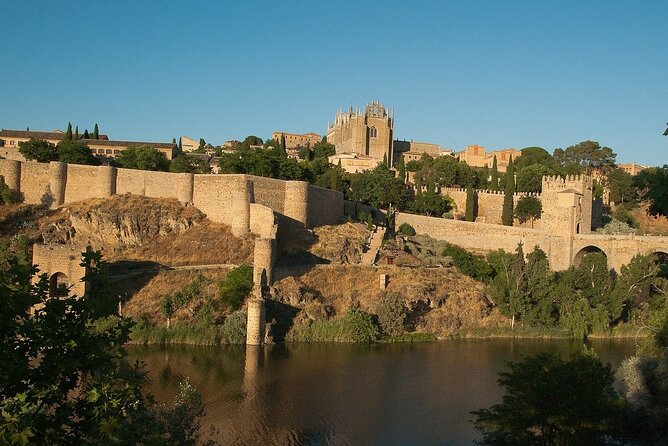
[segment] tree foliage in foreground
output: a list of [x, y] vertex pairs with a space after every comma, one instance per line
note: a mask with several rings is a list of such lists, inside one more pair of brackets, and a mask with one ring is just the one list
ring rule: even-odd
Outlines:
[[[186, 386], [173, 407], [160, 407], [141, 392], [147, 377], [139, 365], [129, 366], [122, 361], [125, 354], [121, 346], [128, 341], [132, 321], [120, 318], [100, 319], [100, 308], [94, 304], [95, 294], [80, 297], [48, 298], [49, 283], [45, 274], [33, 285], [30, 280], [37, 270], [22, 263], [10, 255], [0, 255], [0, 357], [2, 361], [0, 374], [0, 444], [80, 445], [85, 444], [131, 445], [196, 444], [199, 439], [199, 418], [204, 414], [201, 400], [191, 386]], [[83, 259], [91, 268], [87, 279], [98, 285], [104, 282], [96, 278], [100, 271], [89, 252]]]
[[498, 384], [506, 390], [501, 403], [488, 408], [472, 412], [474, 425], [483, 435], [482, 445], [512, 446], [533, 445], [608, 445], [619, 419], [621, 400], [613, 388], [613, 374], [609, 365], [604, 366], [597, 357], [587, 353], [576, 354], [568, 362], [553, 354], [543, 353], [515, 363], [508, 363], [510, 371], [499, 373]]
[[642, 199], [650, 201], [649, 213], [653, 215], [662, 215], [668, 218], [668, 165], [664, 165], [663, 167], [644, 170], [635, 178], [635, 185], [641, 190]]

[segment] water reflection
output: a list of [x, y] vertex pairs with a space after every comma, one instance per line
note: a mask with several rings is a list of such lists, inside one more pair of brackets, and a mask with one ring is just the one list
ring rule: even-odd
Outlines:
[[[470, 444], [477, 436], [469, 422], [469, 412], [498, 402], [501, 394], [496, 384], [497, 372], [505, 368], [506, 362], [543, 351], [566, 354], [581, 346], [565, 341], [456, 340], [436, 343], [408, 345], [355, 345], [311, 344], [213, 348], [186, 346], [130, 349], [131, 359], [139, 358], [147, 363], [152, 381], [150, 389], [159, 401], [170, 401], [176, 393], [178, 381], [187, 375], [201, 392], [207, 407], [206, 423], [218, 427], [222, 444], [341, 445]], [[634, 350], [633, 342], [605, 341], [593, 344], [601, 359], [616, 365]]]

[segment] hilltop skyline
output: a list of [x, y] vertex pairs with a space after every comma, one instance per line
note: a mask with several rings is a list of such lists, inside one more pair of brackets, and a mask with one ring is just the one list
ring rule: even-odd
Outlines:
[[668, 62], [662, 55], [667, 36], [668, 4], [649, 0], [631, 5], [624, 2], [563, 2], [553, 6], [528, 2], [505, 3], [481, 1], [454, 3], [344, 2], [325, 4], [287, 1], [279, 3], [198, 3], [196, 7], [165, 5], [160, 8], [123, 1], [93, 6], [83, 1], [69, 5], [18, 3], [5, 5], [6, 17], [13, 17], [0, 44], [7, 65], [0, 73], [1, 92], [0, 128], [45, 130], [64, 129], [69, 120], [82, 131], [99, 122], [100, 130], [115, 138], [166, 141], [184, 134], [216, 144], [254, 134], [267, 140], [273, 131], [325, 133], [336, 112], [377, 100], [396, 112], [395, 138], [431, 142], [456, 151], [474, 143], [489, 148], [540, 146], [551, 152], [591, 138], [616, 151], [618, 161], [655, 165], [668, 163], [668, 139], [662, 135], [668, 115]]

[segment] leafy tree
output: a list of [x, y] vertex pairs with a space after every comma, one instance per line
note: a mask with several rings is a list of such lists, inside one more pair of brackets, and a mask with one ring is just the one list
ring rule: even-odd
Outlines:
[[404, 332], [404, 323], [406, 315], [406, 310], [403, 299], [400, 293], [394, 292], [389, 292], [382, 295], [379, 303], [377, 307], [376, 312], [381, 329], [386, 335], [395, 336]]
[[517, 176], [517, 190], [521, 192], [541, 192], [542, 188], [542, 177], [544, 176], [553, 174], [553, 171], [549, 168], [541, 164], [532, 164], [518, 171]]
[[263, 139], [253, 135], [249, 135], [251, 136], [248, 136], [241, 142], [240, 147], [242, 149], [248, 149], [253, 145], [262, 145], [263, 143]]
[[234, 310], [238, 309], [245, 298], [252, 289], [253, 285], [253, 269], [249, 266], [244, 264], [233, 269], [229, 272], [224, 280], [220, 282], [218, 291], [219, 297], [227, 306]]
[[[92, 302], [97, 297], [91, 294], [77, 298], [67, 296], [57, 299], [48, 298], [48, 279], [44, 274], [36, 283], [30, 283], [36, 268], [21, 266], [14, 257], [4, 258], [0, 270], [0, 293], [3, 297], [0, 307], [0, 354], [4, 363], [0, 370], [0, 444], [76, 445], [81, 444], [193, 444], [200, 439], [198, 432], [190, 429], [203, 413], [201, 404], [178, 411], [182, 422], [179, 426], [168, 425], [176, 407], [159, 409], [141, 392], [146, 376], [138, 366], [128, 367], [121, 362], [125, 353], [120, 347], [129, 340], [131, 320], [114, 318], [102, 321]], [[88, 279], [93, 280], [98, 270], [90, 261], [91, 269]]]
[[432, 216], [440, 217], [445, 213], [450, 210], [450, 203], [442, 196], [431, 189], [426, 192], [418, 194], [408, 206], [410, 211], [415, 213]]
[[180, 154], [172, 160], [169, 166], [169, 171], [179, 173], [196, 173], [203, 174], [210, 173], [210, 168], [209, 164], [206, 160], [182, 154]]
[[663, 165], [665, 166], [641, 171], [635, 180], [636, 186], [640, 189], [642, 199], [649, 201], [650, 205], [648, 210], [651, 215], [662, 215], [668, 217], [668, 165]]
[[172, 295], [168, 294], [168, 295], [164, 296], [161, 302], [161, 313], [165, 316], [167, 323], [167, 328], [169, 329], [171, 325], [171, 319], [175, 312], [176, 308]]
[[490, 189], [495, 191], [500, 189], [499, 188], [499, 175], [496, 155], [493, 156], [493, 161], [491, 175], [491, 180]]
[[608, 172], [614, 167], [616, 155], [609, 147], [601, 147], [599, 143], [595, 141], [587, 140], [565, 149], [555, 149], [553, 154], [556, 161], [561, 167], [565, 167], [569, 165], [575, 165], [583, 167], [588, 174], [593, 170], [600, 170], [604, 172]]
[[57, 144], [58, 157], [58, 161], [66, 163], [90, 165], [99, 165], [100, 161], [93, 155], [89, 147], [85, 144], [80, 142], [67, 140], [63, 140]]
[[408, 236], [415, 236], [416, 232], [414, 228], [409, 224], [404, 222], [399, 226], [398, 231], [401, 234]]
[[118, 166], [124, 168], [145, 170], [158, 171], [168, 171], [170, 163], [164, 153], [148, 145], [133, 145], [124, 150], [116, 157], [115, 162]]
[[99, 128], [97, 122], [94, 127], [94, 128], [92, 136], [93, 139], [99, 139]]
[[471, 222], [475, 220], [476, 209], [476, 205], [475, 201], [476, 201], [475, 193], [472, 187], [469, 185], [467, 188], [465, 217], [466, 221]]
[[63, 139], [66, 141], [71, 141], [73, 138], [72, 130], [72, 126], [70, 122], [68, 122], [67, 130], [66, 131]]
[[552, 275], [546, 254], [537, 247], [525, 259], [522, 245], [518, 244], [515, 254], [499, 252], [489, 256], [489, 260], [494, 272], [494, 278], [488, 288], [489, 295], [499, 307], [502, 313], [511, 318], [511, 329], [517, 320], [523, 321], [529, 324], [551, 324], [554, 310], [548, 298], [552, 289]]
[[513, 213], [515, 186], [514, 167], [511, 155], [506, 174], [506, 179], [504, 191], [504, 198], [502, 212], [502, 224], [508, 226], [513, 226], [513, 219], [514, 211]]
[[483, 433], [482, 445], [569, 445], [573, 444], [600, 445], [609, 444], [620, 414], [620, 400], [613, 387], [614, 378], [610, 365], [605, 366], [591, 353], [576, 354], [568, 362], [553, 354], [543, 353], [515, 363], [507, 363], [511, 371], [499, 372], [498, 384], [506, 390], [501, 403], [473, 412], [475, 428]]
[[85, 139], [90, 139], [90, 136], [87, 129], [85, 129], [83, 137]]
[[29, 141], [23, 141], [18, 143], [19, 151], [27, 160], [34, 160], [40, 162], [48, 162], [58, 160], [58, 151], [54, 145], [44, 140], [39, 140], [31, 138]]
[[526, 167], [537, 164], [545, 167], [548, 169], [553, 170], [555, 166], [555, 159], [544, 149], [540, 147], [528, 147], [521, 150], [521, 154], [515, 161], [515, 169], [519, 172]]
[[541, 218], [542, 206], [541, 202], [537, 197], [526, 196], [519, 199], [517, 205], [515, 209], [515, 217], [522, 223], [530, 220], [532, 221]]
[[609, 198], [612, 203], [619, 204], [626, 203], [635, 204], [637, 200], [637, 191], [633, 183], [633, 177], [622, 169], [620, 168], [615, 168], [607, 175], [607, 186], [610, 192]]
[[481, 256], [473, 254], [458, 246], [447, 243], [441, 255], [450, 257], [455, 267], [456, 267], [464, 274], [478, 280], [485, 281], [489, 280], [493, 275], [493, 271], [489, 263]]
[[326, 139], [324, 139], [313, 146], [313, 158], [322, 158], [326, 159], [330, 156], [335, 155], [335, 148], [333, 144], [327, 143]]
[[381, 165], [370, 172], [360, 173], [351, 175], [351, 195], [353, 200], [367, 204], [377, 208], [386, 208], [391, 204], [398, 209], [403, 209], [407, 201], [407, 191], [403, 182], [397, 178], [393, 176], [389, 170], [385, 168]]

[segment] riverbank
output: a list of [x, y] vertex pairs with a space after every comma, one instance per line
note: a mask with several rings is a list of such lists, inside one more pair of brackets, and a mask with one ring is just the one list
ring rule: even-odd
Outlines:
[[[575, 339], [566, 329], [552, 327], [507, 327], [463, 329], [454, 336], [439, 337], [432, 333], [412, 332], [392, 336], [379, 333], [375, 336], [369, 336], [368, 331], [363, 334], [356, 328], [339, 323], [310, 328], [308, 334], [301, 331], [286, 337], [285, 342], [291, 344], [301, 344], [334, 342], [348, 344], [439, 342], [455, 339], [544, 339], [567, 340]], [[245, 321], [238, 317], [222, 324], [188, 323], [175, 323], [169, 328], [140, 321], [132, 328], [130, 345], [196, 345], [207, 346], [238, 345], [245, 344]], [[606, 340], [647, 338], [651, 333], [629, 323], [615, 327], [607, 332], [598, 332], [588, 335], [588, 339]]]

